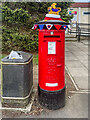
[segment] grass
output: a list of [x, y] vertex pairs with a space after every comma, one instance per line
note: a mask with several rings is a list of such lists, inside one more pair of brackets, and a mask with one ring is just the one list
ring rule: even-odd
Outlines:
[[0, 54], [0, 62], [1, 64], [1, 59], [7, 56], [7, 54]]
[[33, 65], [38, 65], [38, 53], [34, 54], [33, 55]]
[[[33, 65], [38, 65], [38, 53], [34, 53], [33, 56]], [[0, 62], [1, 64], [1, 59], [7, 56], [7, 54], [0, 54]]]

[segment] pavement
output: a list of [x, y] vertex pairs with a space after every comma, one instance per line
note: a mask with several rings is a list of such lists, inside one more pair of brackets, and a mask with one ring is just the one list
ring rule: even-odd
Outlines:
[[[67, 99], [65, 107], [62, 108], [58, 110], [53, 111], [41, 112], [42, 113], [38, 115], [30, 116], [28, 114], [27, 118], [88, 118], [88, 93], [90, 92], [90, 88], [88, 88], [88, 44], [82, 43], [84, 42], [66, 42], [65, 49], [65, 61], [66, 69], [68, 73], [72, 83], [76, 90], [72, 89], [68, 92], [71, 94], [70, 98]], [[37, 89], [38, 79], [38, 66], [35, 66], [34, 69], [34, 88]], [[1, 77], [1, 73], [0, 71], [0, 75]]]
[[68, 69], [68, 70], [70, 73], [74, 81], [74, 85], [75, 83], [77, 87], [77, 90], [88, 90], [88, 45], [84, 45], [86, 44], [79, 42], [81, 43], [77, 42], [66, 42], [66, 46], [65, 53], [66, 58], [65, 63], [66, 61], [66, 66]]
[[39, 115], [37, 116], [33, 116], [36, 118], [88, 118], [88, 104], [87, 100], [88, 102], [88, 98], [87, 94], [83, 94], [85, 93], [81, 94], [76, 94], [72, 95], [70, 99], [67, 100], [65, 107], [58, 110], [46, 112], [47, 113], [43, 112]]
[[[70, 90], [69, 93], [71, 93], [70, 99], [67, 99], [65, 107], [55, 111], [43, 112], [39, 115], [33, 116], [33, 117], [38, 118], [88, 118], [88, 93], [90, 92], [90, 88], [88, 88], [88, 44], [85, 44], [85, 40], [84, 42], [66, 42], [65, 55], [65, 59], [66, 57], [65, 61], [66, 69], [76, 90]], [[32, 119], [32, 115], [31, 117]]]

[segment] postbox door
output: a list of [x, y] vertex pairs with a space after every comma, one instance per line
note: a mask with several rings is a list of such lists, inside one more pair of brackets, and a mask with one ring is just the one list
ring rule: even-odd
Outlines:
[[61, 37], [63, 35], [60, 33], [58, 33], [60, 37], [59, 38], [57, 36], [53, 38], [54, 37], [50, 37], [44, 38], [44, 36], [40, 44], [41, 45], [40, 50], [40, 54], [42, 55], [38, 58], [40, 58], [44, 61], [40, 61], [39, 59], [39, 63], [40, 67], [39, 73], [43, 73], [38, 75], [40, 76], [38, 77], [42, 80], [39, 80], [41, 86], [39, 86], [43, 89], [52, 91], [57, 90], [59, 90], [63, 88], [65, 84], [64, 81], [64, 44], [63, 37]]
[[49, 89], [59, 89], [63, 88], [64, 84], [64, 62], [63, 51], [62, 51], [63, 49], [61, 41], [57, 40], [49, 40], [51, 41], [47, 41], [47, 48], [48, 46], [47, 51], [48, 49], [47, 54], [47, 78], [46, 82], [47, 80], [46, 86], [49, 87], [51, 88]]

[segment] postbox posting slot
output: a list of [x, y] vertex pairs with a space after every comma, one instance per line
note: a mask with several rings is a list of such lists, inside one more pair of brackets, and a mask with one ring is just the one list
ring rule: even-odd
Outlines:
[[52, 41], [52, 39], [56, 41], [61, 42], [60, 37], [60, 35], [52, 35], [54, 36], [50, 35], [44, 35], [43, 37], [46, 39], [42, 40], [45, 42], [49, 40], [50, 41]]
[[54, 36], [48, 35], [43, 37], [46, 38], [60, 38], [60, 36], [56, 35], [58, 36]]

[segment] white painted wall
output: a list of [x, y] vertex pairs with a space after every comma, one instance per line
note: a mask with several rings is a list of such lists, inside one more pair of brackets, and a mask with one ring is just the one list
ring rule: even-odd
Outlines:
[[[77, 11], [77, 17], [75, 14], [75, 16], [72, 20], [72, 22], [76, 22], [73, 20], [75, 20], [79, 23], [88, 23], [89, 22], [88, 19], [90, 18], [88, 18], [90, 15], [84, 15], [83, 13], [84, 11], [88, 12], [89, 10], [89, 8], [84, 8], [78, 7], [80, 8], [73, 8], [73, 11]], [[71, 8], [67, 9], [70, 10], [70, 9]]]

